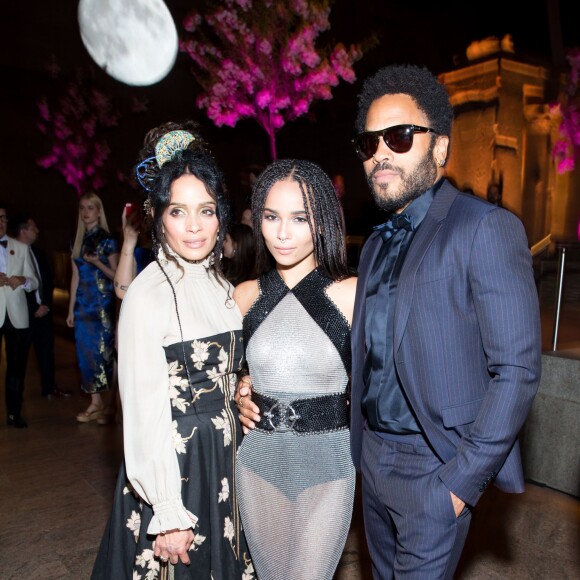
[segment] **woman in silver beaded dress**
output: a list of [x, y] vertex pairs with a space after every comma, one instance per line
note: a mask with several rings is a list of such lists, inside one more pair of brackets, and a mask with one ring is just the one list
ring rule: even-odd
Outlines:
[[119, 325], [119, 383], [123, 412], [124, 458], [115, 493], [113, 507], [92, 572], [92, 580], [153, 580], [164, 576], [181, 580], [251, 580], [255, 578], [240, 523], [235, 490], [235, 457], [242, 435], [233, 400], [237, 372], [243, 364], [242, 317], [232, 298], [233, 288], [220, 272], [219, 259], [229, 212], [223, 177], [212, 157], [192, 133], [182, 129], [167, 130], [167, 124], [149, 133], [145, 141], [154, 147], [154, 153], [138, 166], [140, 181], [148, 191], [147, 201], [151, 212], [155, 259], [131, 283], [122, 304]]
[[[351, 461], [347, 417], [347, 389], [350, 371], [350, 329], [357, 279], [349, 275], [339, 200], [328, 176], [315, 163], [299, 160], [280, 160], [267, 167], [255, 183], [252, 201], [254, 229], [257, 234], [257, 259], [260, 277], [237, 286], [234, 297], [243, 315], [244, 341], [253, 388], [251, 399], [260, 411], [260, 419], [244, 438], [237, 458], [236, 482], [242, 522], [258, 578], [262, 580], [331, 580], [338, 564], [350, 525], [355, 485], [355, 471]], [[244, 397], [237, 404], [243, 407]]]

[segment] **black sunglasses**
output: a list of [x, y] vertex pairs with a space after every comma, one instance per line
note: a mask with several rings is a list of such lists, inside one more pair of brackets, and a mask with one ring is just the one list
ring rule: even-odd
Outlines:
[[409, 124], [402, 124], [375, 131], [362, 132], [356, 135], [352, 140], [356, 153], [362, 161], [368, 161], [376, 152], [379, 145], [379, 139], [382, 137], [386, 145], [395, 153], [407, 153], [412, 147], [414, 133], [431, 133], [438, 134], [436, 131], [430, 128]]

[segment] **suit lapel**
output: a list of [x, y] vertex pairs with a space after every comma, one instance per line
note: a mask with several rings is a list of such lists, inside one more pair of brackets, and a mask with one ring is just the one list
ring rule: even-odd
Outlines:
[[452, 204], [459, 191], [446, 180], [435, 196], [431, 205], [412, 242], [406, 257], [399, 277], [394, 317], [394, 352], [398, 350], [404, 333], [413, 299], [416, 273], [428, 249], [440, 230]]
[[354, 311], [353, 316], [352, 339], [351, 343], [352, 347], [353, 360], [361, 354], [364, 358], [365, 346], [364, 334], [366, 311], [365, 306], [366, 302], [365, 298], [368, 279], [372, 267], [382, 243], [379, 232], [373, 232], [369, 237], [364, 246], [360, 259], [359, 264], [357, 285]]
[[355, 311], [359, 322], [364, 320], [365, 312], [365, 301], [367, 282], [373, 265], [382, 243], [382, 240], [379, 232], [373, 232], [365, 244], [359, 263], [358, 277], [356, 295], [356, 304]]
[[13, 275], [13, 270], [15, 250], [14, 244], [11, 238], [8, 236], [6, 251], [6, 272], [7, 276]]

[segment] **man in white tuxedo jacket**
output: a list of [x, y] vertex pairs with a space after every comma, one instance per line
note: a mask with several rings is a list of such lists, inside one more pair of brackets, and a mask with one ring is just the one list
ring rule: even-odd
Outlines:
[[6, 235], [8, 219], [5, 206], [0, 203], [0, 343], [5, 337], [6, 365], [5, 393], [8, 425], [19, 428], [27, 427], [26, 421], [22, 418], [21, 413], [27, 357], [29, 316], [25, 292], [31, 292], [37, 290], [38, 284], [28, 246], [11, 238]]

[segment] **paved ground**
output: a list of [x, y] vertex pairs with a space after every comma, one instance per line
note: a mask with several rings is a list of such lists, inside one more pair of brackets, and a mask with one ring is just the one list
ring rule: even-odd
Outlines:
[[[57, 379], [60, 388], [74, 391], [71, 399], [47, 401], [41, 398], [35, 357], [30, 358], [26, 386], [24, 414], [31, 426], [26, 430], [8, 429], [3, 420], [5, 413], [4, 400], [0, 401], [0, 523], [0, 580], [29, 578], [42, 580], [63, 579], [79, 580], [88, 578], [110, 507], [113, 489], [122, 455], [122, 431], [120, 419], [106, 426], [76, 423], [74, 416], [88, 405], [88, 399], [79, 393], [79, 383], [72, 337], [61, 318], [57, 327]], [[518, 579], [578, 580], [580, 576], [580, 500], [530, 483], [523, 495], [508, 495], [491, 488], [475, 509], [472, 525], [457, 578], [474, 580], [495, 579]], [[371, 578], [362, 525], [360, 499], [357, 495], [352, 526], [335, 580], [365, 580]], [[580, 310], [575, 300], [568, 302], [562, 315], [560, 347], [573, 356], [580, 356]], [[553, 308], [546, 298], [542, 312], [544, 348], [550, 349], [553, 327]], [[64, 294], [57, 309], [59, 313], [66, 309]], [[0, 370], [3, 385], [4, 365]]]

